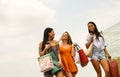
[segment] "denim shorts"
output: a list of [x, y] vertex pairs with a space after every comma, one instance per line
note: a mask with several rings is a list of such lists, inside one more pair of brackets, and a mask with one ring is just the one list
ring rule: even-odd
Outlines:
[[93, 52], [92, 55], [91, 60], [98, 60], [99, 61], [105, 58], [104, 51], [105, 50], [102, 50], [94, 46], [93, 48]]

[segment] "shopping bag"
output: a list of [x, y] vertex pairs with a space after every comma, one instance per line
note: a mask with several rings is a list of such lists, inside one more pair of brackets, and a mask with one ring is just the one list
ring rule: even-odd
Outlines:
[[87, 57], [91, 57], [92, 56], [93, 44], [92, 42], [89, 47], [85, 53], [87, 56]]
[[87, 65], [89, 61], [88, 58], [85, 53], [83, 49], [78, 45], [75, 46], [80, 49], [78, 51], [80, 62], [81, 66], [83, 67]]
[[81, 66], [83, 67], [87, 65], [89, 61], [88, 58], [84, 52], [83, 49], [81, 49], [78, 51], [80, 58]]
[[120, 77], [119, 74], [118, 65], [116, 61], [109, 61], [109, 64], [111, 77]]
[[80, 64], [80, 60], [79, 53], [78, 54], [79, 48], [76, 46], [78, 45], [77, 43], [74, 47], [75, 49], [75, 53], [74, 60], [76, 64]]
[[76, 52], [75, 53], [74, 59], [76, 64], [80, 64], [80, 59], [79, 54], [80, 53]]
[[51, 55], [50, 53], [47, 54], [42, 56], [38, 58], [38, 60], [40, 67], [41, 72], [46, 72], [52, 70], [54, 67]]
[[58, 67], [58, 59], [54, 52], [50, 52], [50, 54], [52, 58], [54, 66], [55, 67], [51, 70], [52, 72], [52, 74], [54, 74], [62, 70], [62, 67]]

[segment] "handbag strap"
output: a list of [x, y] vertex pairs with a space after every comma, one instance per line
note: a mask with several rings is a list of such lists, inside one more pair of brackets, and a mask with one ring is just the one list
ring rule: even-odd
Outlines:
[[79, 49], [81, 49], [81, 47], [77, 44], [76, 44]]
[[78, 51], [79, 50], [82, 48], [77, 44], [76, 43], [75, 47]]

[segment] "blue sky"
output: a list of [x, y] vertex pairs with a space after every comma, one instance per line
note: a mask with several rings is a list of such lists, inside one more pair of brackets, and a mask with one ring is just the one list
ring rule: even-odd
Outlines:
[[[38, 56], [38, 43], [42, 40], [43, 32], [44, 29], [49, 26], [54, 28], [55, 32], [55, 39], [58, 40], [61, 36], [64, 31], [68, 31], [71, 34], [73, 41], [78, 43], [79, 45], [85, 49], [84, 45], [85, 39], [87, 35], [87, 23], [90, 21], [94, 21], [97, 25], [99, 29], [100, 30], [104, 30], [120, 21], [120, 1], [118, 0], [74, 0], [76, 1], [70, 0], [0, 0], [0, 37], [1, 35], [0, 42], [0, 69], [0, 76], [3, 77], [39, 77], [43, 74], [39, 72], [39, 66], [36, 59]], [[85, 72], [90, 70], [87, 68], [81, 71], [82, 68], [79, 67], [81, 72], [79, 72], [78, 76], [83, 76], [82, 74], [87, 73]], [[84, 77], [88, 77], [90, 75], [89, 74], [84, 76]], [[93, 77], [96, 74], [92, 73]], [[89, 64], [87, 67], [91, 67]]]

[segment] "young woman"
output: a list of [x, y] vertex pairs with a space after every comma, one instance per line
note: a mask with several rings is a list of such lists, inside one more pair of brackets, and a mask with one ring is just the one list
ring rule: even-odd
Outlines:
[[75, 75], [78, 71], [77, 67], [74, 61], [73, 56], [75, 55], [74, 46], [72, 42], [72, 40], [68, 32], [64, 32], [61, 38], [62, 41], [60, 45], [60, 53], [63, 66], [63, 71], [64, 69], [65, 75], [67, 77], [75, 77]]
[[93, 48], [91, 60], [93, 66], [97, 74], [97, 77], [102, 77], [102, 71], [101, 73], [100, 63], [101, 65], [102, 66], [105, 73], [105, 77], [110, 77], [110, 74], [108, 62], [105, 57], [104, 52], [105, 52], [109, 60], [110, 58], [111, 60], [111, 57], [106, 48], [104, 38], [100, 33], [97, 28], [96, 24], [93, 22], [88, 22], [87, 26], [88, 26], [89, 35], [88, 35], [87, 39], [86, 48], [88, 48], [93, 41], [94, 46], [93, 47]]
[[[40, 56], [45, 55], [45, 54], [50, 52], [54, 52], [55, 54], [58, 58], [59, 62], [58, 63], [58, 67], [61, 67], [62, 62], [61, 64], [61, 58], [59, 52], [59, 45], [58, 41], [54, 40], [54, 36], [55, 34], [53, 29], [48, 27], [48, 29], [47, 27], [44, 31], [43, 41], [40, 42], [39, 47], [39, 54]], [[44, 76], [47, 77], [53, 77], [53, 75], [51, 71], [47, 71], [49, 72], [44, 72]], [[56, 76], [57, 77], [63, 77], [63, 73], [62, 70], [60, 71], [55, 74]]]

